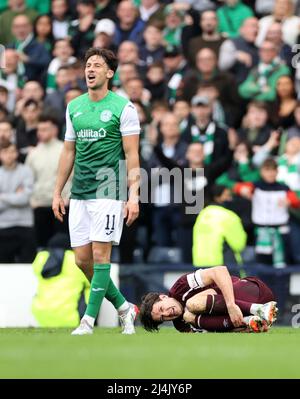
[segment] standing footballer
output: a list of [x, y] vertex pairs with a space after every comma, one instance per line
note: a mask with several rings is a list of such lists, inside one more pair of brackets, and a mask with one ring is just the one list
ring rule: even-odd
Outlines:
[[[129, 304], [110, 279], [110, 261], [112, 245], [119, 245], [124, 217], [129, 227], [139, 215], [138, 194], [139, 157], [138, 153], [140, 126], [136, 109], [131, 102], [109, 90], [107, 85], [117, 69], [117, 59], [113, 52], [98, 48], [90, 48], [85, 55], [85, 76], [89, 92], [76, 98], [69, 103], [66, 112], [66, 129], [64, 147], [61, 155], [53, 201], [53, 210], [56, 218], [62, 222], [65, 214], [65, 208], [61, 193], [74, 167], [74, 173], [71, 194], [69, 217], [69, 225], [71, 244], [74, 250], [76, 263], [91, 282], [91, 288], [88, 306], [78, 328], [73, 331], [72, 335], [92, 334], [95, 321], [104, 297], [110, 301], [118, 311], [123, 328], [123, 334], [135, 334], [134, 323], [136, 312], [134, 305]], [[122, 161], [127, 163], [127, 171], [129, 192], [127, 201], [127, 190], [122, 190], [122, 166]]]

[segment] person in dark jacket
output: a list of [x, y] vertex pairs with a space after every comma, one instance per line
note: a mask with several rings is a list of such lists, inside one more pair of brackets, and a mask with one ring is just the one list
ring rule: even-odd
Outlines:
[[272, 129], [271, 125], [269, 123], [269, 110], [265, 102], [258, 101], [253, 101], [248, 104], [247, 108], [247, 112], [244, 118], [242, 126], [238, 131], [238, 136], [241, 141], [247, 141], [251, 146], [254, 153], [262, 146], [267, 142], [270, 136]]
[[[172, 179], [164, 179], [163, 174], [161, 170], [164, 166], [156, 152], [154, 152], [148, 162], [148, 167], [151, 172], [151, 201], [153, 205], [152, 216], [153, 214], [153, 238], [156, 245], [163, 246], [173, 246], [177, 241], [176, 235], [178, 232], [178, 225], [180, 217], [180, 203], [175, 201], [176, 177], [174, 183]], [[158, 153], [162, 152], [164, 156], [174, 161], [179, 165], [183, 165], [185, 161], [185, 155], [187, 147], [186, 143], [180, 140], [179, 122], [174, 114], [167, 112], [164, 116], [160, 124], [161, 139], [158, 137]], [[162, 176], [161, 180], [158, 176]]]
[[228, 139], [229, 137], [228, 132], [218, 125], [212, 118], [212, 105], [208, 97], [200, 96], [198, 95], [193, 97], [191, 102], [192, 106], [192, 113], [195, 119], [195, 123], [190, 130], [185, 132], [181, 138], [188, 143], [199, 142], [203, 144], [204, 150], [204, 165], [216, 164], [225, 165], [230, 165], [233, 156], [232, 147], [235, 143], [229, 143]]
[[97, 20], [95, 19], [95, 15], [96, 9], [94, 0], [79, 0], [77, 4], [78, 19], [74, 20], [70, 23], [68, 35], [71, 36], [71, 44], [74, 50], [75, 57], [80, 58], [84, 58], [85, 53], [92, 45], [95, 36], [94, 32], [97, 24]]
[[204, 161], [204, 147], [200, 142], [190, 143], [185, 154], [186, 159], [184, 163], [179, 162], [165, 156], [160, 146], [154, 146], [154, 155], [159, 159], [161, 165], [171, 171], [179, 168], [182, 173], [182, 179], [177, 182], [178, 186], [174, 188], [175, 195], [181, 194], [179, 226], [179, 232], [177, 244], [181, 249], [183, 262], [188, 263], [192, 263], [192, 254], [193, 226], [200, 211], [212, 200], [211, 189], [217, 177], [221, 175], [226, 170], [230, 164], [230, 159], [228, 163], [215, 163], [205, 166]]
[[237, 127], [241, 114], [241, 104], [235, 79], [232, 75], [226, 72], [220, 72], [217, 67], [217, 58], [215, 52], [209, 48], [203, 48], [196, 54], [196, 69], [188, 71], [186, 73], [183, 84], [183, 96], [186, 100], [190, 101], [197, 91], [201, 83], [210, 83], [216, 86], [220, 95], [219, 99], [224, 109], [226, 117], [226, 122], [228, 126]]
[[118, 21], [116, 25], [116, 29], [114, 41], [115, 45], [119, 46], [123, 41], [132, 41], [138, 45], [141, 45], [143, 41], [143, 34], [145, 23], [138, 16], [138, 9], [134, 6], [132, 2], [128, 0], [122, 0], [119, 4], [117, 8], [117, 13]]
[[191, 39], [186, 47], [187, 47], [186, 55], [190, 64], [195, 67], [196, 55], [200, 49], [205, 48], [209, 48], [215, 52], [218, 58], [219, 54], [220, 48], [225, 40], [225, 37], [218, 32], [218, 21], [216, 13], [214, 10], [206, 10], [202, 12], [200, 20], [201, 34]]
[[25, 76], [26, 80], [35, 80], [41, 82], [45, 77], [46, 71], [51, 59], [49, 53], [42, 44], [38, 43], [34, 38], [33, 33], [33, 26], [29, 19], [26, 15], [18, 15], [13, 19], [12, 31], [16, 39], [13, 43], [12, 43], [7, 47], [16, 49], [19, 57], [18, 68], [18, 74], [21, 76]]
[[238, 84], [242, 83], [247, 77], [252, 67], [256, 66], [259, 60], [258, 49], [255, 44], [258, 31], [258, 20], [254, 17], [250, 17], [243, 21], [243, 23], [240, 29], [240, 36], [226, 40], [222, 45], [220, 49], [220, 54], [218, 63], [220, 70], [231, 72], [235, 77], [237, 85]]

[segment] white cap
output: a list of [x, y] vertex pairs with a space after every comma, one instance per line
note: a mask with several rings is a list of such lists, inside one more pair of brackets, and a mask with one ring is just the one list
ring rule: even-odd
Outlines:
[[111, 20], [107, 18], [103, 19], [102, 19], [97, 23], [94, 34], [96, 35], [100, 33], [105, 33], [110, 36], [114, 35], [115, 31], [115, 23]]
[[192, 99], [191, 101], [191, 105], [194, 106], [202, 105], [207, 106], [210, 104], [210, 101], [208, 97], [199, 95], [195, 95]]

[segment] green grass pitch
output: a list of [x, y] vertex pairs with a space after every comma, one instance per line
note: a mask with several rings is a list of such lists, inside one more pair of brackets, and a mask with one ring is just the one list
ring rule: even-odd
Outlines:
[[70, 336], [70, 329], [0, 329], [0, 378], [111, 378], [115, 379], [126, 378], [187, 378], [191, 379], [212, 378], [300, 378], [299, 360], [300, 356], [300, 329], [273, 327], [268, 333], [256, 334], [219, 334], [215, 333], [205, 334], [181, 334], [170, 328], [165, 328], [159, 333], [147, 333], [138, 327], [136, 336], [121, 336], [119, 328], [112, 329], [96, 328], [93, 336]]

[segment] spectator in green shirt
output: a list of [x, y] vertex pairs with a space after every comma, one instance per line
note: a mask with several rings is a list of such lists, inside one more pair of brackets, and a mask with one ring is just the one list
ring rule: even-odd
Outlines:
[[225, 5], [221, 7], [217, 10], [217, 14], [219, 23], [219, 32], [226, 34], [231, 38], [239, 36], [239, 30], [244, 20], [250, 17], [254, 16], [252, 9], [244, 4], [239, 0], [225, 0]]
[[173, 46], [181, 46], [181, 38], [182, 30], [184, 26], [184, 11], [174, 8], [172, 4], [170, 4], [164, 9], [165, 19], [165, 28], [163, 31], [163, 36], [164, 40], [168, 45]]
[[28, 7], [24, 0], [9, 0], [9, 8], [0, 15], [0, 43], [5, 46], [13, 42], [14, 38], [12, 31], [12, 22], [15, 16], [22, 14], [27, 16], [32, 23], [33, 23], [38, 14], [36, 10]]
[[264, 101], [274, 101], [276, 97], [276, 85], [279, 78], [283, 75], [290, 75], [290, 70], [279, 57], [278, 48], [275, 44], [269, 41], [264, 41], [259, 50], [259, 55], [260, 59], [258, 64], [256, 67], [252, 68], [247, 78], [239, 87], [239, 95], [245, 99]]
[[253, 167], [251, 163], [251, 148], [247, 142], [240, 142], [237, 146], [234, 152], [232, 165], [229, 170], [222, 174], [217, 180], [217, 184], [223, 185], [230, 189], [233, 188], [236, 183], [241, 181], [246, 182], [250, 181], [253, 182], [259, 180], [260, 177], [259, 170]]
[[[49, 13], [50, 7], [50, 0], [25, 0], [26, 8], [31, 8], [36, 10], [40, 15]], [[13, 0], [0, 0], [0, 13], [3, 11], [7, 10], [9, 7], [9, 2], [11, 5], [12, 1]], [[21, 0], [14, 0], [13, 2], [17, 4], [20, 4], [24, 2]]]

